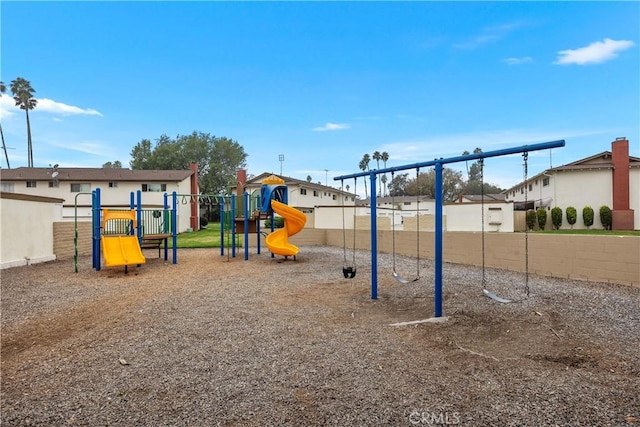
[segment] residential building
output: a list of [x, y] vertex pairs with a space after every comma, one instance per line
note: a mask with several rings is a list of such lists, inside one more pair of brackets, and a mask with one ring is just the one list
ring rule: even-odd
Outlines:
[[[121, 168], [27, 168], [3, 169], [1, 177], [1, 192], [59, 199], [63, 199], [61, 216], [61, 221], [74, 221], [76, 217], [80, 221], [90, 221], [92, 200], [90, 193], [97, 188], [101, 188], [101, 207], [124, 208], [130, 206], [131, 194], [140, 191], [143, 207], [162, 207], [164, 202], [164, 194], [175, 192], [179, 194], [198, 194], [196, 165], [194, 163], [189, 170], [133, 170]], [[179, 199], [178, 214], [178, 232], [199, 228], [199, 219], [198, 203], [183, 197]]]
[[629, 155], [629, 141], [623, 137], [612, 142], [612, 149], [568, 164], [546, 170], [504, 191], [507, 201], [514, 202], [516, 210], [544, 208], [549, 210], [557, 206], [563, 210], [563, 228], [569, 227], [566, 217], [566, 208], [572, 206], [578, 211], [578, 217], [574, 228], [586, 228], [582, 216], [582, 209], [588, 205], [595, 211], [593, 228], [602, 228], [599, 216], [600, 206], [607, 206], [612, 209], [613, 219], [613, 229], [622, 230], [640, 229], [640, 158]]

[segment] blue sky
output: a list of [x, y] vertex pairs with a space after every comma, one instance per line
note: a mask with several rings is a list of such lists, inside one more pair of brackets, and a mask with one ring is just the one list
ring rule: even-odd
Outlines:
[[[128, 167], [131, 149], [141, 140], [201, 131], [238, 140], [248, 154], [248, 173], [280, 172], [279, 154], [284, 154], [282, 174], [337, 185], [330, 178], [355, 172], [364, 153], [388, 151], [393, 166], [458, 155], [479, 146], [485, 151], [565, 138], [567, 147], [530, 155], [530, 174], [608, 150], [616, 137], [629, 137], [632, 155], [640, 156], [640, 2], [171, 2], [1, 2], [1, 22], [0, 78], [7, 84], [19, 75], [32, 82], [39, 104], [31, 115], [35, 167], [64, 166], [100, 167], [104, 162], [119, 160]], [[15, 109], [9, 93], [0, 98], [0, 111], [11, 167], [27, 166], [25, 112]], [[504, 187], [515, 185], [523, 176], [520, 156], [486, 160], [486, 180]]]

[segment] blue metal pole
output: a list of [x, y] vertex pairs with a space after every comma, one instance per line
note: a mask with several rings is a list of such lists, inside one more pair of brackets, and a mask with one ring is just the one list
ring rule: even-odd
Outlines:
[[[169, 210], [168, 199], [168, 195], [165, 191], [163, 199], [163, 230], [164, 234], [167, 234], [168, 230], [167, 215], [167, 211]], [[167, 261], [168, 259], [168, 238], [164, 238], [164, 260]]]
[[91, 192], [92, 198], [92, 239], [91, 243], [92, 247], [92, 268], [96, 269], [97, 267], [96, 257], [97, 253], [96, 248], [96, 222], [97, 224], [96, 217], [96, 211], [98, 210], [96, 198], [96, 194], [95, 190]]
[[172, 236], [172, 240], [173, 264], [177, 264], [177, 193], [174, 191], [172, 194], [172, 213], [171, 218]]
[[249, 193], [245, 191], [244, 194], [244, 246], [245, 244], [244, 253], [245, 254], [244, 259], [245, 261], [249, 259], [249, 217], [248, 219], [249, 211]]
[[376, 174], [374, 170], [369, 172], [371, 191], [370, 213], [371, 219], [371, 273], [372, 280], [371, 289], [371, 299], [377, 299], [377, 258], [378, 254], [377, 245], [377, 206], [375, 185], [376, 181]]
[[137, 190], [136, 194], [137, 194], [136, 210], [137, 226], [137, 235], [139, 243], [140, 244], [142, 244], [142, 237], [143, 233], [142, 228], [142, 209], [141, 204], [142, 206], [141, 198], [142, 200], [141, 191], [142, 190]]
[[435, 168], [435, 255], [434, 302], [434, 317], [442, 317], [443, 296], [442, 275], [443, 256], [442, 252], [443, 244], [443, 185], [442, 181], [443, 171], [443, 165], [440, 163], [436, 163]]
[[101, 215], [101, 205], [100, 188], [96, 188], [95, 192], [96, 208], [95, 212], [94, 239], [94, 249], [96, 256], [95, 262], [96, 264], [96, 270], [100, 272], [101, 266]]
[[135, 205], [135, 196], [133, 191], [131, 192], [130, 193], [130, 209], [133, 210]]
[[225, 230], [224, 226], [225, 220], [225, 206], [224, 197], [221, 197], [220, 202], [220, 255], [224, 257], [225, 237]]
[[231, 210], [230, 215], [231, 229], [232, 243], [231, 241], [232, 251], [232, 257], [235, 258], [236, 254], [236, 241], [235, 243], [236, 237], [235, 217], [236, 203], [236, 195], [232, 193], [231, 198]]

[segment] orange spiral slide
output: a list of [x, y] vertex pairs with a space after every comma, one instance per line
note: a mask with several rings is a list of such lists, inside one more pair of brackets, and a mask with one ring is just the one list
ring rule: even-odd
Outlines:
[[288, 241], [289, 237], [296, 234], [303, 229], [307, 218], [305, 214], [299, 210], [272, 199], [271, 204], [273, 211], [284, 218], [284, 227], [269, 234], [265, 239], [265, 243], [269, 250], [274, 254], [284, 256], [294, 256], [298, 254], [299, 248]]

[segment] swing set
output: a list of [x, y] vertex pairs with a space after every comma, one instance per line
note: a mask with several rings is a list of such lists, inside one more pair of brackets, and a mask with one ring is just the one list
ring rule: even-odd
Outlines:
[[[368, 176], [371, 184], [371, 201], [376, 200], [376, 179], [378, 175], [400, 171], [414, 169], [419, 173], [419, 168], [433, 166], [435, 170], [435, 209], [434, 270], [434, 317], [439, 318], [443, 316], [443, 219], [443, 166], [448, 164], [523, 153], [525, 174], [527, 177], [527, 161], [529, 152], [551, 149], [565, 146], [565, 140], [548, 142], [503, 149], [448, 158], [441, 158], [430, 161], [387, 168], [334, 177], [334, 181], [340, 180], [343, 184], [345, 180]], [[378, 256], [377, 231], [377, 208], [376, 203], [371, 203], [370, 209], [371, 251], [371, 299], [377, 299], [378, 276], [377, 272]], [[500, 297], [486, 289], [484, 254], [484, 190], [482, 196], [482, 248], [483, 294], [499, 302], [507, 303], [515, 301]], [[528, 275], [528, 235], [525, 231], [525, 269], [527, 273], [526, 277], [525, 290], [528, 296], [529, 292]], [[395, 239], [394, 242], [393, 254], [394, 260], [394, 277], [403, 284], [413, 281], [402, 278], [396, 271], [395, 266]], [[354, 263], [351, 267], [355, 278], [355, 220], [354, 223]], [[345, 266], [342, 271], [347, 279], [346, 252], [346, 237], [345, 240]], [[419, 241], [417, 238], [418, 246], [417, 256], [419, 257]], [[418, 227], [417, 235], [421, 234]], [[351, 269], [349, 275], [351, 279]]]

